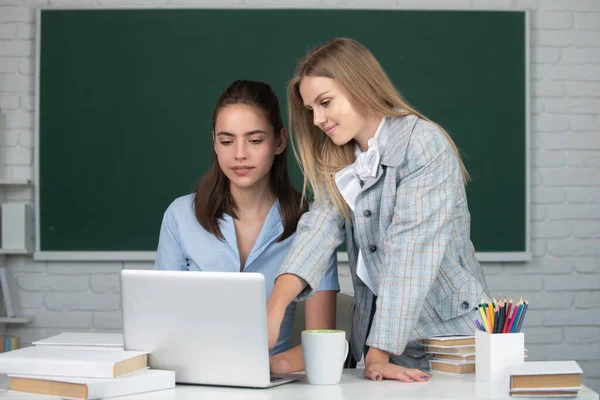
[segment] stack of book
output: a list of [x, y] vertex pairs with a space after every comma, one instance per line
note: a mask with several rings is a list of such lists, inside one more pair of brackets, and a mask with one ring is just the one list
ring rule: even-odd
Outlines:
[[34, 346], [0, 354], [0, 373], [7, 373], [10, 379], [10, 390], [21, 392], [58, 396], [73, 399], [98, 399], [175, 388], [175, 375], [174, 371], [154, 370], [148, 368], [148, 353], [124, 350], [118, 342], [118, 337], [107, 334], [74, 334], [68, 333], [36, 342]]
[[509, 367], [510, 385], [510, 395], [514, 397], [572, 397], [577, 396], [581, 386], [581, 378], [583, 371], [575, 361], [544, 361], [540, 362], [527, 362], [523, 364]]
[[423, 339], [422, 343], [425, 347], [427, 353], [433, 354], [433, 359], [429, 361], [431, 370], [452, 374], [474, 374], [476, 369], [475, 358], [475, 336], [447, 336], [445, 337], [435, 337]]
[[18, 349], [20, 348], [20, 337], [18, 336], [0, 336], [0, 353], [6, 352]]

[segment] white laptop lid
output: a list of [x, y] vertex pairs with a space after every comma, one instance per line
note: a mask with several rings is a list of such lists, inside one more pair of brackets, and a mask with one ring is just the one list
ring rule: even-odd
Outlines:
[[149, 363], [151, 368], [176, 371], [176, 382], [234, 386], [266, 387], [270, 382], [264, 275], [256, 273], [132, 270], [122, 270], [121, 275], [121, 287], [124, 342], [125, 349], [150, 352]]

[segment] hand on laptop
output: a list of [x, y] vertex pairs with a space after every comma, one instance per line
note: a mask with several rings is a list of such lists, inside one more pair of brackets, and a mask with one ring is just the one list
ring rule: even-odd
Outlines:
[[412, 369], [393, 364], [389, 362], [390, 353], [371, 347], [368, 351], [365, 360], [365, 369], [364, 374], [365, 378], [380, 381], [384, 379], [397, 380], [405, 382], [424, 382], [428, 381], [431, 375], [416, 369]]
[[304, 362], [303, 358], [302, 347], [299, 345], [282, 353], [280, 353], [270, 357], [270, 369], [271, 373], [278, 374], [287, 374], [304, 370]]

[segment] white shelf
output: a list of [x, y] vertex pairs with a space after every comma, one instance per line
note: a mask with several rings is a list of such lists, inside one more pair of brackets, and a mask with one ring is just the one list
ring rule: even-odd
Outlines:
[[17, 249], [5, 248], [0, 248], [0, 255], [22, 255], [31, 254], [32, 252], [31, 250], [25, 249], [21, 249], [15, 248]]
[[1, 178], [0, 179], [0, 185], [29, 185], [33, 182], [31, 180], [23, 179], [2, 178]]
[[21, 316], [23, 317], [0, 317], [0, 324], [6, 324], [4, 323], [12, 324], [10, 323], [17, 324], [25, 324], [30, 322], [31, 318], [26, 316]]

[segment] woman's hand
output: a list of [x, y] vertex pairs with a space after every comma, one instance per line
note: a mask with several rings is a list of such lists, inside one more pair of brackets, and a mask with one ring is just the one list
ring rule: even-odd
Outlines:
[[271, 373], [280, 374], [286, 374], [300, 371], [304, 369], [304, 365], [303, 358], [302, 349], [300, 345], [299, 345], [289, 350], [275, 355], [270, 357], [270, 369]]
[[364, 374], [365, 378], [380, 381], [383, 379], [398, 380], [404, 382], [424, 382], [428, 381], [431, 375], [417, 369], [411, 369], [396, 365], [389, 362], [390, 353], [371, 347], [368, 351], [365, 361], [365, 370]]

